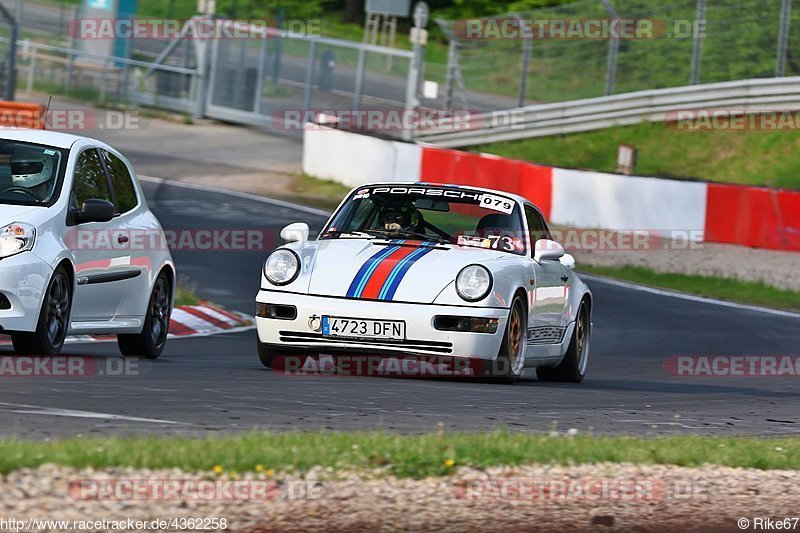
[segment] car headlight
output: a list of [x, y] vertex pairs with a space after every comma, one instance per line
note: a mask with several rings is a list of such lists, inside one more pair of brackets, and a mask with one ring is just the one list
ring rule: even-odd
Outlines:
[[275, 285], [285, 285], [291, 282], [297, 277], [300, 267], [299, 257], [293, 251], [286, 249], [278, 249], [271, 254], [267, 259], [264, 268], [264, 272], [266, 277], [269, 282]]
[[492, 286], [492, 277], [488, 269], [480, 265], [469, 265], [461, 270], [457, 276], [455, 284], [456, 290], [459, 296], [463, 299], [471, 302], [478, 301], [486, 297], [490, 291]]
[[35, 227], [22, 223], [12, 223], [0, 229], [0, 258], [8, 257], [32, 248], [35, 240]]

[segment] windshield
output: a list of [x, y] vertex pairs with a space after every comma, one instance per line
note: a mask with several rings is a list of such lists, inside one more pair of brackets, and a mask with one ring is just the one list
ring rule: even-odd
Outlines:
[[59, 148], [17, 141], [4, 140], [0, 139], [0, 204], [33, 205], [49, 205], [58, 197], [59, 177], [62, 172], [62, 167], [66, 160], [67, 151]]
[[320, 239], [345, 238], [370, 238], [409, 239], [472, 247], [487, 248], [518, 254], [525, 254], [527, 244], [524, 238], [520, 208], [515, 201], [502, 195], [452, 187], [377, 186], [359, 189], [350, 196], [321, 235]]

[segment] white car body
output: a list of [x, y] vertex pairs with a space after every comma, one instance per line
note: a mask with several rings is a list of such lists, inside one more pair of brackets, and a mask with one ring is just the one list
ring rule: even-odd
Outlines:
[[[593, 296], [573, 270], [575, 260], [553, 241], [527, 242], [525, 256], [502, 251], [449, 244], [432, 244], [393, 284], [391, 299], [384, 288], [381, 298], [354, 297], [352, 288], [361, 272], [377, 251], [391, 247], [392, 243], [384, 239], [327, 239], [305, 240], [306, 226], [297, 224], [285, 228], [281, 235], [293, 241], [280, 248], [292, 250], [300, 260], [300, 268], [294, 279], [284, 285], [274, 285], [262, 271], [261, 288], [256, 299], [261, 311], [256, 318], [260, 348], [268, 348], [277, 352], [301, 349], [310, 352], [372, 353], [453, 356], [493, 361], [498, 358], [512, 303], [517, 295], [524, 297], [528, 320], [524, 351], [524, 367], [553, 367], [559, 365], [566, 354], [575, 329], [577, 313], [582, 304], [587, 306], [589, 321]], [[402, 321], [406, 324], [404, 340], [395, 342], [345, 339], [323, 336], [318, 319], [324, 316]], [[525, 198], [501, 192], [475, 188], [413, 183], [366, 184], [353, 190], [339, 207], [338, 212], [359, 192], [384, 190], [379, 188], [431, 188], [500, 196], [518, 205], [521, 211], [544, 219], [538, 209]], [[456, 290], [455, 281], [461, 269], [474, 264], [482, 265], [490, 271], [494, 282], [486, 298], [472, 302], [465, 301]], [[445, 331], [436, 326], [436, 316], [489, 318], [498, 320], [497, 332]], [[279, 318], [265, 316], [265, 305], [297, 309]], [[324, 235], [336, 217], [336, 212], [319, 234]], [[525, 236], [530, 241], [530, 233], [525, 220]]]
[[[148, 207], [132, 166], [119, 152], [104, 143], [92, 139], [54, 132], [18, 129], [1, 129], [0, 140], [32, 143], [69, 151], [55, 202], [48, 206], [0, 204], [0, 228], [19, 222], [36, 228], [33, 248], [0, 259], [0, 293], [8, 302], [7, 309], [0, 309], [0, 333], [32, 332], [36, 330], [47, 288], [55, 269], [60, 266], [67, 270], [72, 286], [72, 302], [67, 334], [136, 334], [142, 332], [152, 289], [159, 274], [164, 271], [171, 283], [170, 310], [174, 291], [175, 267], [167, 247], [130, 246], [130, 242], [116, 242], [141, 231], [151, 234], [163, 233], [160, 224]], [[109, 222], [72, 222], [70, 199], [77, 160], [81, 154], [94, 149], [104, 150], [125, 162], [136, 196], [136, 207], [115, 215]], [[102, 238], [114, 238], [114, 243], [100, 243]], [[109, 177], [108, 187], [113, 190]]]

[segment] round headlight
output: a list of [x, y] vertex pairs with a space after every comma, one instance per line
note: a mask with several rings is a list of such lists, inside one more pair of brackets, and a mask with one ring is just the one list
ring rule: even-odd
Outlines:
[[275, 285], [284, 285], [293, 281], [297, 276], [299, 272], [300, 262], [298, 256], [293, 252], [287, 249], [278, 249], [271, 254], [267, 259], [264, 268], [264, 272], [266, 277], [269, 282]]
[[458, 295], [463, 299], [471, 302], [480, 300], [486, 297], [490, 291], [492, 286], [492, 278], [490, 273], [485, 267], [478, 265], [469, 265], [461, 270], [457, 276], [455, 285]]

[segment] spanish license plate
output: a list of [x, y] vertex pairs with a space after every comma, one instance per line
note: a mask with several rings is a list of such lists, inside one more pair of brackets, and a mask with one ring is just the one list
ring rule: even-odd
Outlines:
[[322, 316], [322, 332], [324, 336], [347, 338], [393, 340], [405, 340], [405, 323], [402, 321], [380, 320], [348, 318], [338, 317]]

